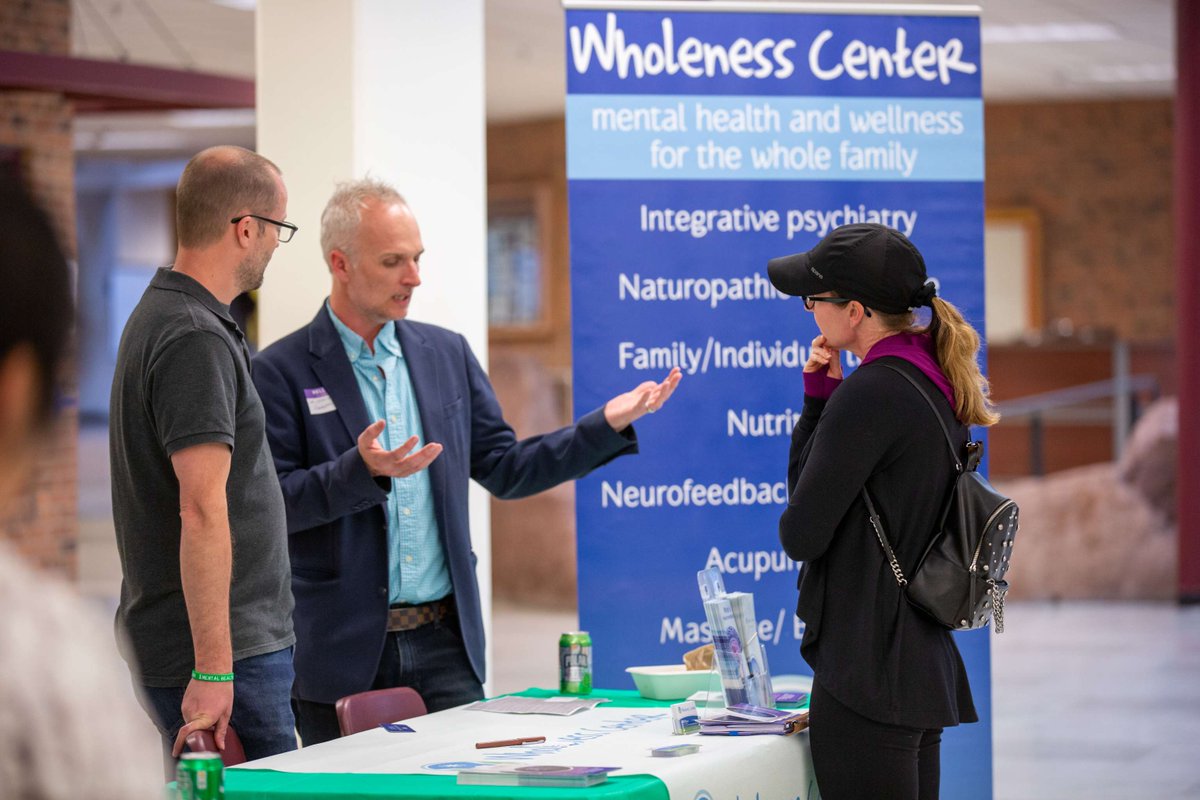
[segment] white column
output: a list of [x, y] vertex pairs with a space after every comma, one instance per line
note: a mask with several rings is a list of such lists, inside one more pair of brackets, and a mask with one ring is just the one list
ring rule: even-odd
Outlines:
[[[340, 0], [259, 0], [257, 8], [257, 150], [281, 167], [289, 193], [288, 218], [301, 227], [295, 238], [276, 252], [259, 295], [259, 341], [264, 346], [310, 321], [329, 291], [329, 277], [319, 248], [319, 215], [336, 182], [371, 175], [391, 182], [407, 199], [419, 222], [426, 251], [422, 261], [422, 285], [414, 296], [412, 318], [448, 327], [465, 335], [483, 365], [487, 364], [484, 28], [482, 0]], [[491, 657], [491, 588], [490, 519], [486, 492], [472, 483], [471, 524]]]
[[310, 321], [329, 292], [330, 279], [319, 248], [319, 217], [335, 183], [355, 177], [358, 161], [355, 132], [361, 121], [356, 118], [355, 23], [357, 3], [319, 0], [261, 0], [256, 10], [256, 119], [258, 152], [280, 166], [289, 193], [288, 218], [301, 228], [291, 241], [276, 250], [259, 294], [258, 329], [260, 346], [265, 346]]

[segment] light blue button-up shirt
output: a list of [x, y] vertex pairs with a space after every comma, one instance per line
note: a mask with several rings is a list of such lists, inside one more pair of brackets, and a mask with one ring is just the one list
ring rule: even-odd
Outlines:
[[[442, 598], [451, 592], [452, 586], [438, 533], [428, 469], [405, 478], [393, 479], [386, 507], [388, 526], [389, 588], [390, 603], [423, 603]], [[395, 449], [414, 434], [419, 440], [413, 452], [426, 444], [412, 381], [393, 324], [386, 324], [375, 338], [374, 353], [363, 339], [340, 321], [327, 302], [326, 308], [352, 365], [358, 386], [371, 421], [384, 420], [387, 425], [379, 438], [380, 445], [389, 450]]]

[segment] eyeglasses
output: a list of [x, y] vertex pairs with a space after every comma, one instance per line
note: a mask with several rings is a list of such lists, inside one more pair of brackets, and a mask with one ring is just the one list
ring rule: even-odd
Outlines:
[[[851, 299], [839, 297], [830, 297], [802, 296], [805, 309], [809, 311], [813, 311], [817, 302], [823, 302], [844, 305], [854, 301]], [[871, 310], [864, 305], [864, 315], [868, 317], [872, 316]]]
[[851, 299], [836, 297], [801, 296], [806, 310], [812, 311], [815, 307], [815, 303], [820, 302], [825, 302], [843, 305], [852, 302]]
[[231, 224], [236, 224], [246, 218], [252, 218], [278, 226], [279, 230], [278, 238], [280, 243], [285, 243], [289, 242], [298, 230], [298, 226], [288, 222], [275, 220], [267, 217], [254, 214], [245, 214], [231, 219]]

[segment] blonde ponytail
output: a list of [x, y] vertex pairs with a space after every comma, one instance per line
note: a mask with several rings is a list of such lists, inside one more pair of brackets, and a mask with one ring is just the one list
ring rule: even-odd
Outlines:
[[1000, 418], [991, 400], [989, 383], [980, 370], [977, 359], [980, 342], [979, 334], [963, 317], [955, 306], [939, 297], [933, 297], [932, 302], [932, 315], [930, 323], [922, 332], [930, 333], [935, 346], [937, 360], [954, 390], [956, 417], [966, 425], [989, 426], [996, 424]]

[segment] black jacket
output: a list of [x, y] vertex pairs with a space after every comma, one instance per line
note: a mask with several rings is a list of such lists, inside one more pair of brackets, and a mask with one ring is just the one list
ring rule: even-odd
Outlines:
[[[789, 463], [789, 503], [780, 520], [780, 539], [790, 558], [805, 562], [799, 577], [798, 615], [807, 624], [800, 651], [822, 685], [843, 704], [865, 717], [884, 723], [924, 728], [944, 727], [977, 720], [964, 665], [951, 634], [906, 603], [870, 525], [860, 491], [866, 484], [903, 570], [910, 571], [931, 538], [955, 470], [943, 434], [924, 397], [902, 377], [881, 365], [884, 360], [927, 382], [936, 398], [936, 387], [913, 364], [893, 356], [863, 366], [847, 378], [828, 401], [806, 397], [802, 415], [793, 432]], [[945, 402], [942, 414], [953, 435], [965, 442], [968, 433]]]

